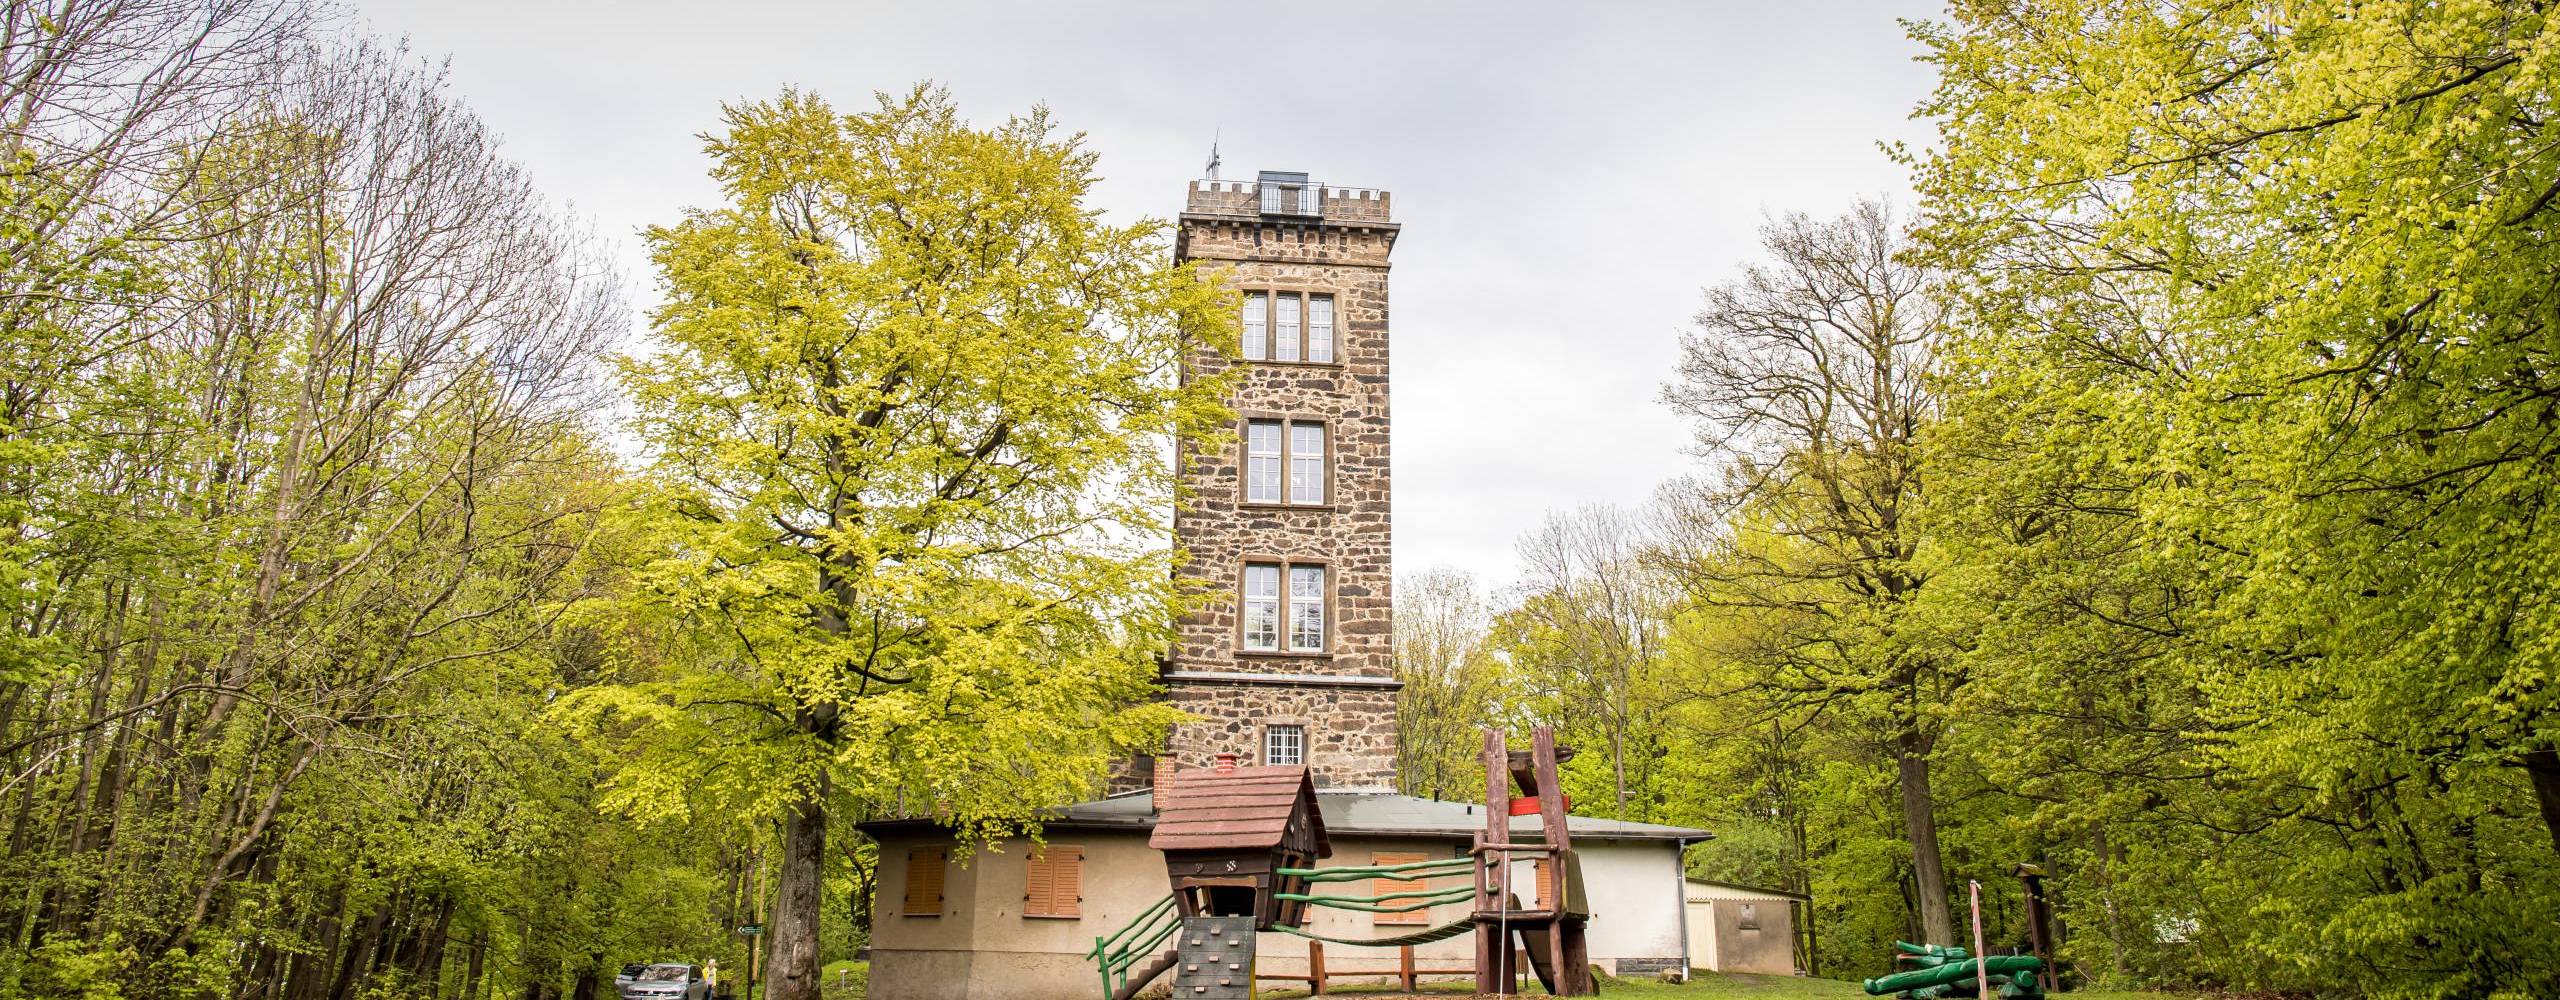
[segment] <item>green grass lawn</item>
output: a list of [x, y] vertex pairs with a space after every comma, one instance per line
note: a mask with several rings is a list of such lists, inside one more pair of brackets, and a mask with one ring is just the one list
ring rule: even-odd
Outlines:
[[[1660, 1000], [1865, 1000], [1866, 995], [1857, 982], [1787, 976], [1729, 975], [1700, 971], [1689, 984], [1671, 984], [1648, 980], [1609, 980], [1602, 985], [1603, 996]], [[864, 1000], [868, 968], [866, 962], [840, 961], [828, 965], [824, 972], [825, 1000]], [[2188, 1000], [2175, 994], [2144, 991], [2091, 990], [2059, 995], [2062, 1000]], [[1378, 998], [1395, 993], [1393, 986], [1344, 984], [1329, 988], [1326, 995], [1349, 994]], [[1472, 982], [1448, 981], [1423, 984], [1425, 994], [1471, 995]], [[1292, 1000], [1310, 996], [1306, 990], [1264, 989], [1256, 992], [1256, 1000]], [[1529, 995], [1545, 995], [1532, 982]], [[1160, 987], [1149, 992], [1161, 996], [1165, 991]]]
[[[1690, 983], [1676, 984], [1643, 979], [1609, 980], [1602, 985], [1602, 997], [1635, 997], [1656, 1000], [1866, 1000], [1867, 995], [1857, 982], [1788, 976], [1730, 975], [1699, 971]], [[2174, 994], [2140, 991], [2076, 991], [2061, 995], [2065, 1000], [2181, 1000]], [[1425, 993], [1465, 995], [1472, 994], [1472, 982], [1455, 981], [1424, 984]], [[1392, 986], [1357, 986], [1345, 985], [1328, 988], [1327, 994], [1366, 994], [1372, 997], [1395, 992]], [[1257, 1000], [1290, 1000], [1310, 996], [1304, 989], [1258, 991]], [[1545, 995], [1533, 983], [1529, 987], [1529, 995]]]

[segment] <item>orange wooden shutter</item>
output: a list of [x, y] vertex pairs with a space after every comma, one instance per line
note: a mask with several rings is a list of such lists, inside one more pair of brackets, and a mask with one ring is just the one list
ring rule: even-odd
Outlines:
[[[1419, 891], [1427, 887], [1426, 880], [1410, 880], [1379, 877], [1372, 880], [1372, 896], [1383, 896], [1396, 893]], [[1418, 909], [1401, 913], [1375, 913], [1373, 917], [1374, 924], [1429, 924], [1428, 910]], [[1407, 852], [1377, 852], [1372, 855], [1372, 865], [1381, 866], [1408, 864], [1427, 860], [1426, 854]], [[1406, 899], [1402, 900], [1382, 900], [1380, 905], [1389, 906], [1409, 905], [1420, 900]]]
[[945, 874], [947, 851], [941, 848], [916, 848], [909, 851], [906, 877], [905, 914], [910, 916], [939, 915], [943, 911]]
[[1542, 910], [1559, 909], [1552, 859], [1541, 858], [1533, 861], [1536, 898], [1535, 907]]
[[1055, 865], [1053, 886], [1055, 911], [1060, 916], [1080, 916], [1081, 890], [1081, 869], [1082, 853], [1080, 847], [1057, 847], [1053, 856]]
[[1026, 895], [1023, 913], [1027, 916], [1057, 916], [1072, 917], [1080, 915], [1081, 871], [1082, 850], [1080, 846], [1052, 844], [1038, 850], [1026, 858]]

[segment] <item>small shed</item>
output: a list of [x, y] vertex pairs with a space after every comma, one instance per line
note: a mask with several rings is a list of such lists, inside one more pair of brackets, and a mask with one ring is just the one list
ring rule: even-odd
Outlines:
[[1788, 975], [1795, 974], [1796, 905], [1810, 901], [1804, 894], [1691, 878], [1684, 884], [1689, 962], [1695, 967], [1719, 972]]
[[1308, 769], [1302, 766], [1234, 767], [1231, 756], [1223, 756], [1218, 767], [1177, 772], [1163, 798], [1148, 846], [1163, 852], [1174, 895], [1184, 916], [1252, 916], [1258, 928], [1304, 925], [1305, 903], [1278, 899], [1278, 894], [1306, 894], [1304, 878], [1279, 874], [1282, 869], [1304, 869], [1332, 853]]

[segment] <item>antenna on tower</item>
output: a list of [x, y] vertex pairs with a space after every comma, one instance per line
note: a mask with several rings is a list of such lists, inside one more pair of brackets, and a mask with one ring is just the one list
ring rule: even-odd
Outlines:
[[1219, 155], [1219, 139], [1223, 130], [1213, 132], [1213, 140], [1212, 149], [1205, 168], [1205, 180], [1219, 180], [1219, 168], [1221, 164], [1221, 159]]

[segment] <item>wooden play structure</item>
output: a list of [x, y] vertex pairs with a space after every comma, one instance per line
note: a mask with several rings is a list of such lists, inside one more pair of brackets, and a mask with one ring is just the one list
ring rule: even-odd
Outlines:
[[[1523, 959], [1551, 995], [1597, 995], [1583, 936], [1589, 916], [1568, 830], [1567, 802], [1558, 783], [1557, 766], [1572, 750], [1556, 746], [1551, 729], [1539, 728], [1528, 753], [1507, 753], [1502, 732], [1487, 731], [1483, 756], [1487, 774], [1485, 823], [1465, 856], [1392, 865], [1315, 867], [1331, 850], [1308, 771], [1303, 766], [1237, 767], [1234, 755], [1221, 755], [1215, 769], [1180, 773], [1163, 800], [1149, 844], [1165, 853], [1171, 893], [1118, 931], [1098, 938], [1092, 950], [1108, 1000], [1128, 1000], [1170, 970], [1174, 1000], [1250, 1000], [1256, 979], [1301, 981], [1320, 994], [1332, 978], [1393, 975], [1410, 991], [1422, 975], [1474, 973], [1479, 994], [1516, 994]], [[1307, 930], [1309, 908], [1323, 907], [1379, 913], [1415, 912], [1472, 899], [1472, 911], [1459, 919], [1386, 938], [1348, 939]], [[1254, 966], [1257, 934], [1273, 930], [1309, 939], [1309, 970], [1306, 976], [1258, 975]], [[1473, 968], [1420, 968], [1412, 948], [1470, 933], [1477, 935]], [[1398, 949], [1395, 969], [1327, 969], [1325, 946]], [[1390, 880], [1414, 887], [1366, 895], [1326, 892], [1330, 884]], [[1524, 906], [1512, 882], [1517, 862], [1532, 865], [1535, 906]], [[1539, 821], [1536, 839], [1514, 840], [1511, 818], [1534, 815]], [[1428, 879], [1471, 875], [1473, 884], [1431, 889]]]

